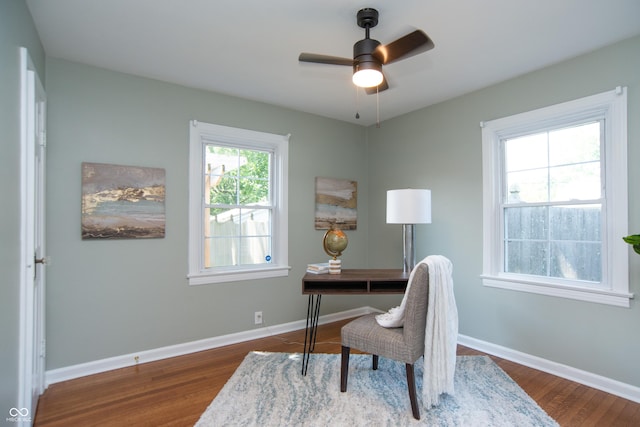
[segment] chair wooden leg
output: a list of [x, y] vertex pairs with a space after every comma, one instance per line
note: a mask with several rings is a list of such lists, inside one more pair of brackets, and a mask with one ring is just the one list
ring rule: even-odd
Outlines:
[[414, 418], [418, 420], [420, 419], [420, 413], [417, 400], [415, 380], [414, 368], [413, 364], [408, 364], [407, 362], [406, 366], [406, 370], [407, 382], [412, 411]]
[[341, 392], [346, 392], [347, 388], [348, 370], [349, 366], [349, 362], [350, 348], [342, 345], [341, 366], [341, 372], [340, 379], [341, 385], [340, 383]]
[[377, 355], [371, 355], [373, 356], [372, 361], [372, 368], [373, 370], [377, 370], [378, 368], [379, 356]]

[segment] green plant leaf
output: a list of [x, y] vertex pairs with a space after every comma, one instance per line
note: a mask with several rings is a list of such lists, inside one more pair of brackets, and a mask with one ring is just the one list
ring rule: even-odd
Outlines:
[[633, 247], [634, 251], [640, 255], [640, 234], [635, 234], [637, 235], [631, 235], [624, 237], [623, 238], [624, 241], [629, 244]]
[[640, 245], [640, 235], [638, 234], [634, 235], [631, 235], [624, 237], [623, 238], [624, 241], [629, 244], [634, 245]]

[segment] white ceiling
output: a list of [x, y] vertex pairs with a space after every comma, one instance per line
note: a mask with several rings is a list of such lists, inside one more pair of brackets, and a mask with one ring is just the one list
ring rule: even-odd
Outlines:
[[400, 0], [394, 1], [368, 0], [27, 0], [47, 55], [132, 74], [268, 103], [363, 125], [376, 123], [376, 96], [355, 92], [349, 67], [299, 63], [297, 59], [300, 51], [352, 58], [352, 45], [364, 37], [364, 30], [356, 25], [356, 12], [363, 7], [374, 7], [380, 12], [379, 25], [371, 30], [371, 37], [386, 44], [415, 29], [423, 29], [435, 43], [434, 50], [385, 66], [384, 70], [391, 88], [379, 94], [379, 116], [381, 121], [565, 60], [640, 33], [640, 0]]

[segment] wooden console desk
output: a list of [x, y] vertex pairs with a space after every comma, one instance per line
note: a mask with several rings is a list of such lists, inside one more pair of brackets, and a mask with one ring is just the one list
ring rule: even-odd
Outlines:
[[321, 300], [322, 295], [352, 295], [375, 294], [400, 294], [404, 293], [410, 273], [404, 273], [399, 269], [343, 269], [341, 274], [318, 274], [306, 273], [302, 280], [302, 295], [309, 295], [308, 304], [302, 370], [302, 375], [306, 375], [310, 354], [314, 351]]

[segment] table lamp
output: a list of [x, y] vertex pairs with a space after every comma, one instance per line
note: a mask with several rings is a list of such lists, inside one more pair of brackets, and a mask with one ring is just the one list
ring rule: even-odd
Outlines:
[[415, 224], [431, 223], [431, 191], [427, 189], [397, 189], [397, 190], [387, 190], [387, 205], [386, 222], [390, 224], [403, 224], [403, 245], [404, 251], [403, 256], [404, 260], [403, 271], [409, 274], [415, 265]]

